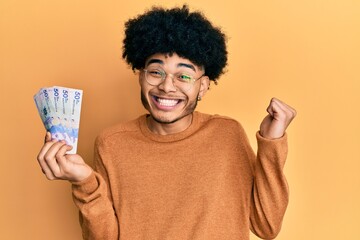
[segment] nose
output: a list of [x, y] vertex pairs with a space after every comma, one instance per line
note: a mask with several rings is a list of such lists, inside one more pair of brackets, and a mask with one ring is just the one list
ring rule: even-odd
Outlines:
[[174, 80], [173, 82], [174, 76], [171, 74], [167, 74], [161, 84], [158, 85], [159, 89], [163, 90], [165, 92], [173, 92], [177, 91], [177, 89], [174, 84]]

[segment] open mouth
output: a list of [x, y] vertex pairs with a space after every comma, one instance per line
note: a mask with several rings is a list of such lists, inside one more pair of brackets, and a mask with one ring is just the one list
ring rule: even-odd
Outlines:
[[154, 96], [153, 95], [154, 102], [155, 102], [157, 106], [161, 107], [170, 108], [174, 107], [182, 101], [181, 99], [174, 99], [162, 98]]

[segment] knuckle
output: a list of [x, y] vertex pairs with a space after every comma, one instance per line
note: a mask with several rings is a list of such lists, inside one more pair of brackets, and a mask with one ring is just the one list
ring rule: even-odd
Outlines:
[[295, 117], [297, 114], [297, 112], [294, 108], [293, 110], [293, 116]]
[[293, 119], [296, 115], [296, 112], [290, 111], [288, 113], [289, 118]]
[[54, 142], [50, 141], [46, 142], [45, 141], [43, 148], [45, 147], [49, 148], [50, 146], [54, 144]]
[[47, 155], [44, 157], [45, 162], [50, 162], [53, 158]]
[[60, 159], [60, 161], [63, 157], [63, 155], [62, 154], [58, 152], [59, 153], [56, 153], [55, 157], [56, 159]]

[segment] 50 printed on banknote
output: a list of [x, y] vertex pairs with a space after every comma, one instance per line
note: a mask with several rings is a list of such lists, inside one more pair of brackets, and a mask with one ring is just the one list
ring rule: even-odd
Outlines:
[[46, 130], [50, 132], [52, 136], [52, 139], [61, 140], [65, 140], [67, 144], [73, 146], [72, 150], [69, 151], [68, 154], [75, 154], [77, 151], [78, 138], [79, 130], [81, 107], [83, 95], [83, 91], [78, 89], [54, 86], [55, 87], [45, 87], [40, 89], [34, 96], [34, 100], [40, 116]]

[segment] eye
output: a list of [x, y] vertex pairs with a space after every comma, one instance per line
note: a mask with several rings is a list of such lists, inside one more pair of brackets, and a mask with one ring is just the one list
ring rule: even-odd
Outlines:
[[163, 77], [165, 73], [163, 71], [156, 69], [150, 69], [147, 71], [150, 76], [153, 77], [157, 78], [161, 78]]
[[191, 75], [184, 73], [182, 73], [178, 75], [177, 78], [179, 81], [186, 82], [191, 82], [193, 78], [192, 77]]

